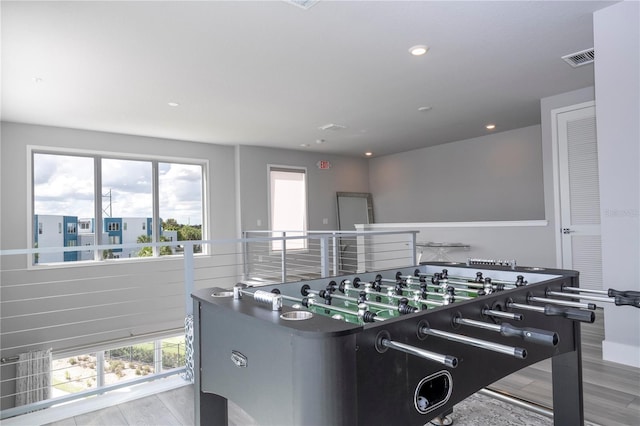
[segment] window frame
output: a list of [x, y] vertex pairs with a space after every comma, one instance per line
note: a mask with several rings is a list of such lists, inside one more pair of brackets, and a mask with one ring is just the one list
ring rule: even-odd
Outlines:
[[[102, 211], [103, 206], [102, 197], [97, 194], [102, 194], [102, 159], [144, 161], [150, 162], [152, 169], [152, 223], [159, 223], [159, 197], [160, 193], [159, 180], [159, 163], [178, 164], [200, 166], [202, 171], [201, 179], [202, 209], [202, 240], [209, 239], [210, 226], [209, 228], [210, 205], [207, 190], [209, 186], [209, 159], [156, 155], [147, 155], [127, 153], [33, 145], [27, 145], [27, 193], [28, 211], [30, 215], [30, 223], [27, 227], [27, 247], [33, 247], [34, 236], [39, 230], [34, 223], [35, 211], [34, 165], [36, 154], [84, 157], [93, 158], [94, 186], [94, 245], [108, 245], [109, 241], [102, 241], [103, 216]], [[97, 264], [104, 264], [105, 260], [102, 256], [102, 250], [96, 249], [92, 260], [69, 262], [34, 263], [37, 254], [29, 254], [28, 269], [36, 269], [66, 267], [76, 267]], [[120, 261], [143, 262], [172, 257], [167, 255], [160, 256], [158, 247], [154, 247], [153, 256], [124, 258]], [[160, 243], [158, 231], [152, 227], [152, 241]], [[205, 244], [201, 252], [194, 255], [201, 256], [210, 254]]]
[[[304, 185], [305, 197], [304, 204], [305, 208], [304, 227], [303, 233], [308, 234], [309, 218], [309, 184], [308, 179], [309, 175], [306, 167], [274, 164], [267, 164], [268, 204], [268, 218], [269, 228], [272, 232], [272, 236], [276, 236], [275, 232], [283, 232], [279, 230], [274, 230], [273, 226], [272, 207], [273, 200], [271, 176], [271, 171], [295, 172], [304, 173]], [[303, 243], [303, 247], [299, 248], [286, 248], [286, 252], [305, 252], [309, 250], [307, 239], [302, 239]], [[283, 249], [273, 248], [273, 241], [269, 246], [270, 253], [281, 253]], [[287, 231], [295, 231], [293, 230], [284, 230]]]

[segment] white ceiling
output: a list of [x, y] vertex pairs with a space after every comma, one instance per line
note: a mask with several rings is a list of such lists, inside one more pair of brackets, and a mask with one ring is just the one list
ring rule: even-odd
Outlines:
[[[281, 1], [119, 2], [26, 2], [1, 1], [2, 69], [2, 120], [223, 144], [240, 144], [277, 147], [362, 156], [368, 150], [379, 156], [484, 135], [486, 123], [496, 123], [498, 132], [540, 123], [539, 99], [594, 84], [593, 65], [572, 69], [560, 56], [593, 47], [592, 13], [612, 2], [588, 1], [444, 1], [320, 1], [308, 10]], [[415, 44], [427, 44], [431, 50], [423, 57], [410, 56], [407, 49]], [[320, 126], [331, 123], [346, 126], [341, 131], [319, 130]], [[433, 107], [429, 112], [417, 111], [422, 106]], [[178, 102], [179, 107], [170, 107], [167, 102]]]

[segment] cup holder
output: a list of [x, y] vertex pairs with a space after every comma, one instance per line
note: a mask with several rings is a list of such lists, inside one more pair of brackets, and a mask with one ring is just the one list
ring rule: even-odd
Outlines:
[[231, 297], [234, 295], [233, 291], [216, 291], [211, 294], [212, 297]]
[[280, 315], [280, 318], [284, 320], [297, 321], [303, 320], [307, 320], [313, 317], [313, 313], [306, 311], [290, 311]]

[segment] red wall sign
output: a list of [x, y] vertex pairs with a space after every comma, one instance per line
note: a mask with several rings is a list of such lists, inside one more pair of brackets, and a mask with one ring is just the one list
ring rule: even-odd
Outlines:
[[321, 160], [317, 162], [317, 167], [322, 170], [325, 170], [331, 168], [331, 164], [329, 161], [323, 160]]

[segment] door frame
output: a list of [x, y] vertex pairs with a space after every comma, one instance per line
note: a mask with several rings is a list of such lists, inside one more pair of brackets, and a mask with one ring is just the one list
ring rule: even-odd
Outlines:
[[563, 113], [595, 106], [595, 101], [588, 101], [572, 105], [551, 110], [552, 155], [553, 173], [553, 184], [554, 216], [556, 228], [554, 231], [556, 250], [556, 266], [561, 269], [563, 268], [562, 231], [560, 193], [560, 173], [559, 150], [558, 116]]

